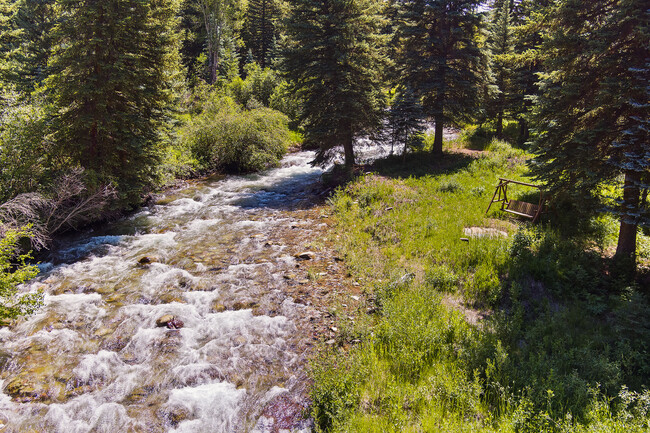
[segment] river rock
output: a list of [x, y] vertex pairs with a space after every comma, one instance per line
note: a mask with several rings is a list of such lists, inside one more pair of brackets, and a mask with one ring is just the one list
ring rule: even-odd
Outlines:
[[179, 329], [183, 327], [184, 327], [184, 322], [177, 318], [173, 318], [172, 320], [167, 322], [166, 326], [170, 329]]
[[493, 228], [481, 227], [465, 227], [463, 230], [465, 236], [472, 238], [503, 238], [508, 237], [508, 233], [504, 231]]
[[294, 255], [294, 257], [300, 260], [311, 260], [315, 258], [315, 254], [313, 252], [305, 251]]
[[18, 375], [8, 382], [4, 390], [13, 400], [21, 403], [38, 402], [51, 402], [52, 399], [50, 394], [57, 395], [59, 390], [52, 389], [51, 391], [44, 387], [43, 381], [44, 377], [38, 377], [31, 372], [25, 372]]
[[151, 256], [144, 256], [138, 260], [138, 264], [142, 266], [145, 266], [157, 261], [159, 260], [155, 257]]
[[165, 411], [165, 418], [168, 420], [172, 427], [177, 427], [181, 422], [190, 419], [191, 413], [187, 408], [180, 406], [173, 406]]
[[213, 310], [218, 313], [224, 312], [226, 309], [226, 308], [222, 303], [216, 302], [213, 306]]
[[160, 327], [164, 327], [168, 325], [167, 324], [175, 319], [174, 315], [167, 314], [160, 317], [156, 320], [156, 326]]

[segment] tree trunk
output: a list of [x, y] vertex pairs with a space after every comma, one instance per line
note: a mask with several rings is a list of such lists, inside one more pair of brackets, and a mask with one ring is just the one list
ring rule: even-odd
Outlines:
[[434, 142], [432, 152], [437, 155], [443, 155], [443, 128], [444, 126], [442, 116], [436, 116], [435, 119]]
[[[623, 215], [621, 221], [616, 256], [634, 257], [636, 252], [637, 222], [631, 222], [629, 218]], [[625, 175], [622, 207], [624, 212], [638, 212], [640, 201], [640, 191], [638, 183], [640, 177], [638, 172], [631, 171], [627, 171]]]
[[496, 136], [499, 140], [503, 138], [503, 111], [500, 110], [497, 115], [496, 128]]
[[210, 64], [211, 84], [215, 84], [217, 80], [218, 74], [218, 61], [217, 56], [216, 54], [212, 54]]
[[518, 140], [519, 144], [521, 144], [525, 143], [529, 136], [529, 131], [528, 129], [526, 120], [522, 117], [518, 119], [519, 123], [519, 135]]
[[638, 211], [640, 203], [640, 191], [639, 184], [640, 176], [638, 172], [630, 171], [625, 171], [622, 211], [625, 213], [621, 216], [621, 220], [617, 248], [614, 258], [615, 274], [629, 280], [633, 278], [636, 268], [636, 255], [637, 233], [638, 223], [624, 214]]
[[352, 167], [355, 163], [355, 159], [353, 147], [353, 139], [352, 128], [350, 122], [348, 121], [345, 127], [344, 138], [344, 144], [343, 142], [345, 157], [345, 161], [344, 163], [346, 167]]

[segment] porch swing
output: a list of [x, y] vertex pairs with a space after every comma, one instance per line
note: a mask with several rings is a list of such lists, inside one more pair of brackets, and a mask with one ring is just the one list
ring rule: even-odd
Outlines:
[[[529, 183], [522, 182], [504, 178], [499, 178], [499, 183], [496, 188], [495, 192], [489, 205], [486, 211], [487, 214], [493, 203], [501, 203], [501, 210], [507, 212], [523, 217], [531, 219], [534, 224], [545, 210], [546, 197], [541, 186]], [[513, 184], [539, 189], [539, 200], [537, 204], [510, 199], [508, 199], [508, 185]]]

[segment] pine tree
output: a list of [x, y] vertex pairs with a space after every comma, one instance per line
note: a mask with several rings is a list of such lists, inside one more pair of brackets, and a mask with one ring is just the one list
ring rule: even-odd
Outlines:
[[401, 145], [403, 149], [402, 155], [405, 156], [409, 146], [413, 141], [424, 129], [424, 117], [422, 107], [413, 90], [408, 87], [400, 87], [390, 108], [387, 127], [390, 135], [391, 149], [392, 154], [394, 145]]
[[610, 210], [621, 217], [616, 257], [624, 262], [635, 258], [637, 226], [649, 224], [647, 204], [642, 199], [650, 184], [649, 96], [650, 48], [650, 11], [645, 0], [594, 0], [590, 2], [562, 0], [551, 11], [543, 47], [544, 63], [548, 71], [542, 75], [541, 94], [537, 107], [538, 137], [534, 173], [554, 190], [571, 192], [580, 204], [591, 194], [602, 199], [602, 184], [611, 183], [620, 185], [622, 193], [617, 199], [618, 205]]
[[542, 42], [541, 30], [548, 14], [548, 10], [554, 0], [522, 0], [513, 3], [511, 10], [512, 30], [514, 42], [514, 54], [512, 58], [512, 64], [511, 87], [509, 97], [509, 103], [511, 114], [519, 123], [518, 141], [521, 145], [529, 139], [529, 122], [534, 98], [539, 95], [538, 80], [538, 74], [544, 71], [539, 48]]
[[13, 60], [13, 53], [19, 44], [19, 38], [20, 32], [15, 25], [15, 18], [17, 7], [16, 0], [0, 0], [0, 98], [2, 98], [4, 93], [12, 89], [16, 77], [15, 72], [15, 63]]
[[504, 117], [510, 109], [512, 86], [511, 82], [513, 73], [512, 68], [514, 57], [514, 41], [512, 31], [512, 12], [513, 0], [494, 0], [492, 6], [489, 45], [492, 57], [492, 72], [495, 78], [496, 94], [491, 102], [490, 107], [496, 118], [496, 136], [501, 139], [503, 135], [503, 123]]
[[280, 12], [277, 4], [277, 0], [249, 0], [245, 16], [245, 21], [246, 45], [252, 51], [256, 61], [262, 68], [270, 66], [267, 60], [277, 35], [276, 25], [276, 21], [279, 17]]
[[293, 0], [291, 14], [286, 26], [290, 40], [283, 67], [303, 103], [302, 118], [307, 143], [318, 145], [320, 149], [315, 162], [322, 163], [330, 159], [335, 147], [342, 145], [344, 149], [346, 166], [353, 166], [355, 159], [353, 145], [354, 139], [379, 125], [383, 103], [382, 82], [382, 72], [387, 60], [383, 52], [385, 38], [381, 33], [383, 22], [381, 15], [382, 2], [378, 0]]
[[40, 84], [49, 75], [48, 62], [51, 53], [53, 42], [53, 29], [58, 18], [55, 4], [57, 0], [18, 0], [15, 23], [20, 32], [20, 47], [16, 53], [16, 59], [18, 66], [19, 86], [24, 91], [31, 91], [35, 85]]
[[435, 134], [433, 152], [441, 155], [443, 130], [444, 125], [471, 119], [479, 109], [480, 93], [486, 65], [486, 54], [479, 45], [479, 35], [483, 26], [482, 16], [478, 11], [481, 0], [406, 0], [400, 4], [400, 24], [398, 30], [398, 38], [402, 41], [401, 62], [403, 80], [421, 96], [424, 107], [428, 115], [433, 117], [435, 122]]
[[58, 41], [51, 64], [54, 72], [47, 80], [47, 86], [59, 111], [55, 120], [54, 137], [60, 152], [85, 169], [100, 183], [111, 182], [117, 186], [126, 204], [138, 201], [142, 190], [154, 180], [160, 151], [160, 132], [166, 120], [169, 106], [174, 94], [173, 84], [178, 68], [177, 36], [175, 30], [178, 3], [174, 0], [58, 0], [64, 18], [56, 28]]

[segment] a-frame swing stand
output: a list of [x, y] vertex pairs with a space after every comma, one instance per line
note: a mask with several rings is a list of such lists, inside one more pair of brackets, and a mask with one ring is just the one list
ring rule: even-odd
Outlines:
[[[499, 183], [496, 188], [495, 192], [489, 205], [486, 211], [487, 214], [492, 204], [500, 202], [502, 211], [508, 212], [520, 216], [532, 219], [533, 223], [537, 221], [544, 210], [546, 198], [541, 186], [533, 184], [503, 178], [499, 178]], [[529, 203], [515, 200], [509, 200], [507, 194], [509, 184], [516, 184], [535, 188], [539, 190], [539, 200], [538, 204]]]

